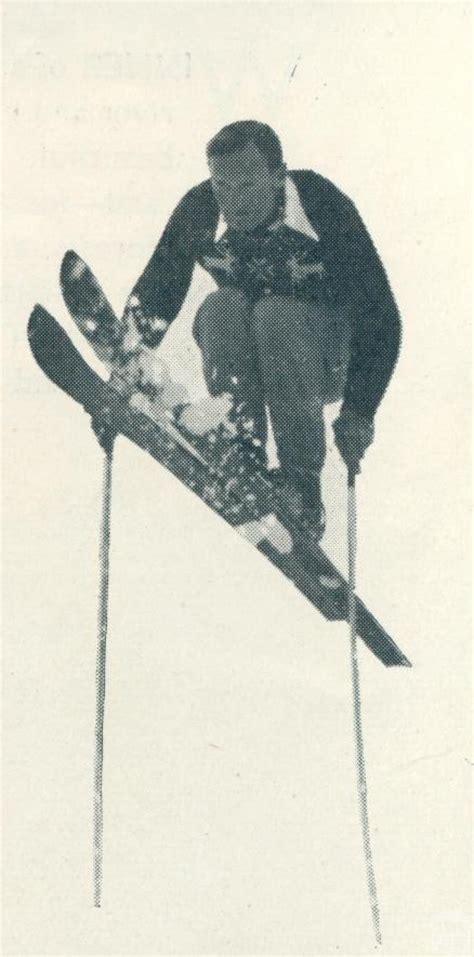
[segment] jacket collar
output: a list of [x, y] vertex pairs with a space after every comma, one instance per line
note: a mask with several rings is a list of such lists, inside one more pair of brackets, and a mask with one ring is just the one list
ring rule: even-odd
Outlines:
[[[286, 175], [285, 182], [285, 198], [283, 215], [282, 220], [286, 225], [319, 242], [320, 237], [309, 221], [301, 202], [297, 186], [290, 172]], [[227, 228], [226, 222], [221, 215], [219, 218], [215, 238], [215, 242], [223, 235]]]

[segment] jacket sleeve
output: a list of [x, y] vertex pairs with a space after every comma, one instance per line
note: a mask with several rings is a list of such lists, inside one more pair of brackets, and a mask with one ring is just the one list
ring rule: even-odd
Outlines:
[[202, 236], [212, 228], [218, 217], [214, 208], [215, 203], [208, 180], [188, 192], [174, 210], [151, 258], [129, 297], [128, 304], [132, 309], [135, 320], [146, 344], [152, 346], [158, 345], [167, 329], [180, 310], [189, 288]]
[[399, 313], [383, 266], [367, 230], [353, 203], [338, 191], [337, 209], [333, 211], [331, 228], [332, 236], [332, 261], [330, 265], [333, 277], [336, 301], [350, 324], [351, 332], [350, 356], [343, 402], [343, 410], [352, 410], [372, 418], [381, 401], [389, 382], [398, 357], [401, 339], [401, 325]]

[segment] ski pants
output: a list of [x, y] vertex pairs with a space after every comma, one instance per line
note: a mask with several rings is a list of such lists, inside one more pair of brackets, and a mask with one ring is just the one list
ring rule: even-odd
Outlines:
[[204, 376], [210, 393], [216, 396], [228, 391], [244, 409], [246, 417], [253, 420], [256, 435], [264, 443], [267, 437], [266, 408], [269, 413], [281, 467], [295, 482], [306, 484], [320, 474], [325, 458], [325, 432], [323, 416], [323, 405], [341, 398], [347, 370], [350, 336], [347, 322], [329, 314], [328, 310], [313, 301], [270, 294], [252, 305], [235, 287], [222, 287], [207, 296], [196, 314], [193, 333], [202, 354]]

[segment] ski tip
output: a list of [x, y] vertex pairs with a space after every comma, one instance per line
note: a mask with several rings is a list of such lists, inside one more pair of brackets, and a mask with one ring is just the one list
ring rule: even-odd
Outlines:
[[45, 321], [48, 322], [51, 318], [48, 312], [38, 302], [34, 307], [29, 318], [27, 328], [28, 338], [31, 340], [37, 333], [40, 325], [43, 325]]
[[62, 265], [66, 265], [69, 263], [77, 261], [80, 258], [76, 252], [72, 249], [68, 249], [65, 253], [62, 260]]
[[87, 267], [86, 265], [79, 255], [74, 250], [70, 249], [66, 251], [63, 257], [60, 268], [60, 278], [61, 284], [67, 283], [80, 280]]
[[53, 316], [40, 304], [36, 304], [33, 309], [28, 320], [27, 331], [28, 339], [30, 347], [38, 362], [40, 356], [44, 359], [46, 355], [51, 356], [56, 355], [58, 349], [63, 348], [66, 338], [66, 334], [63, 329]]

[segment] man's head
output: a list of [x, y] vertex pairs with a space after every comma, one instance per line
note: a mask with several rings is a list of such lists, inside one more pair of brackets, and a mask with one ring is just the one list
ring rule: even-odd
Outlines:
[[221, 212], [229, 227], [242, 230], [252, 229], [265, 222], [276, 213], [281, 196], [284, 182], [285, 170], [280, 139], [268, 125], [251, 120], [237, 122], [224, 127], [208, 144], [206, 149], [211, 178], [212, 187]]

